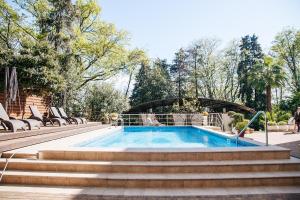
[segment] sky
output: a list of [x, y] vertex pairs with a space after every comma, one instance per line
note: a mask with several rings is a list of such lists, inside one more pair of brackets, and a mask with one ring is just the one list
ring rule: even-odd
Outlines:
[[202, 38], [216, 38], [221, 40], [223, 47], [234, 39], [239, 39], [243, 36], [249, 34], [256, 34], [264, 50], [267, 52], [276, 34], [287, 27], [291, 27], [300, 28], [300, 0], [97, 0], [102, 8], [101, 18], [108, 22], [114, 23], [119, 29], [123, 29], [129, 32], [131, 47], [143, 48], [151, 58], [165, 58], [170, 61], [174, 58], [174, 54], [179, 48], [189, 46], [192, 42]]

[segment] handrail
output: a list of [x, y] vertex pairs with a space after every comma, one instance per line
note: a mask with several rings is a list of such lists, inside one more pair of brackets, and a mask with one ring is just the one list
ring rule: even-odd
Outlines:
[[3, 177], [8, 165], [10, 159], [14, 158], [12, 157], [18, 152], [14, 152], [9, 158], [6, 158], [6, 162], [4, 167], [1, 173], [0, 180], [0, 184], [1, 182]]
[[238, 145], [238, 139], [243, 132], [251, 125], [256, 118], [262, 114], [264, 115], [265, 119], [265, 126], [266, 142], [266, 146], [268, 146], [268, 130], [267, 123], [268, 123], [267, 119], [266, 112], [262, 111], [258, 111], [255, 115], [249, 122], [239, 133], [236, 138], [236, 145]]

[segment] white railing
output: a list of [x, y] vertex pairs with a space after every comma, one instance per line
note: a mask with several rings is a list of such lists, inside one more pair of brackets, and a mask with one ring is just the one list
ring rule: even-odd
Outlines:
[[121, 119], [123, 127], [124, 126], [152, 126], [150, 125], [156, 126], [160, 125], [171, 126], [188, 126], [192, 125], [205, 126], [214, 126], [221, 127], [223, 131], [223, 124], [222, 115], [219, 113], [211, 113], [207, 116], [198, 113], [180, 114], [148, 114], [144, 113], [146, 114], [120, 114], [119, 118]]
[[265, 116], [264, 117], [265, 123], [265, 133], [266, 141], [265, 145], [267, 146], [269, 145], [268, 140], [268, 122], [266, 114], [266, 112], [262, 111], [258, 111], [255, 115], [244, 128], [240, 131], [236, 137], [236, 145], [238, 145], [238, 140], [241, 135], [244, 134], [244, 133], [249, 126], [261, 115]]

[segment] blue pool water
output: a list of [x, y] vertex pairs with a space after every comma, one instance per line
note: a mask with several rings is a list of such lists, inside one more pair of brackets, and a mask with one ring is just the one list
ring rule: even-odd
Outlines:
[[[194, 148], [225, 147], [236, 147], [236, 143], [234, 139], [209, 131], [193, 127], [124, 127], [123, 129], [110, 134], [106, 136], [97, 137], [80, 143], [75, 146], [79, 147], [106, 147], [129, 148]], [[251, 143], [245, 142], [240, 140], [238, 146], [240, 147], [253, 146], [257, 146]]]

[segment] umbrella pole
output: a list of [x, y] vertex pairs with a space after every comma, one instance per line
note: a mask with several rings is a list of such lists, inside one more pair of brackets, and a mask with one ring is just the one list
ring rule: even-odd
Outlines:
[[5, 67], [5, 77], [4, 82], [5, 80], [4, 89], [4, 106], [7, 113], [8, 105], [8, 93], [7, 95], [8, 88], [9, 68], [7, 67]]

